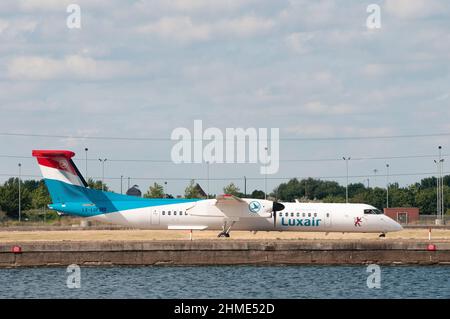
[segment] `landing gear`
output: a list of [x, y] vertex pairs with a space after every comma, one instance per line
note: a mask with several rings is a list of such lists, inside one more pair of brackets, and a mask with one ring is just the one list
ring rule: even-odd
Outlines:
[[222, 227], [222, 233], [221, 231], [218, 235], [219, 239], [220, 237], [224, 237], [229, 238], [230, 236], [230, 234], [229, 233], [232, 227], [235, 223], [235, 221], [233, 221], [232, 220], [231, 225], [230, 224], [227, 228], [227, 223], [225, 220], [224, 223]]
[[386, 236], [386, 234], [385, 233], [381, 233], [379, 236], [379, 238], [385, 238]]
[[223, 237], [229, 238], [230, 236], [230, 234], [229, 233], [221, 232], [220, 232], [217, 237], [220, 237], [218, 238]]

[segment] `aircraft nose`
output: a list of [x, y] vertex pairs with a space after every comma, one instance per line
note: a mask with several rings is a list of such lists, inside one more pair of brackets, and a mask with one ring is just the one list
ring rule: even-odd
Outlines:
[[403, 228], [399, 223], [392, 219], [386, 216], [382, 216], [381, 219], [383, 221], [388, 232], [392, 232], [399, 231], [403, 230]]
[[390, 218], [388, 219], [390, 231], [394, 232], [395, 231], [399, 231], [403, 230], [403, 226], [402, 228], [401, 224], [394, 220]]

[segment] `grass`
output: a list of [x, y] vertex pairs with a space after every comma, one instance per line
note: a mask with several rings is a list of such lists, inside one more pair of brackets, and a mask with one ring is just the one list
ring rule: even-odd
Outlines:
[[[126, 241], [161, 240], [189, 240], [189, 231], [149, 230], [135, 230], [80, 230], [58, 231], [0, 231], [0, 242], [48, 241]], [[378, 234], [351, 233], [328, 233], [330, 234], [311, 232], [259, 232], [255, 234], [247, 231], [236, 231], [231, 233], [231, 239], [254, 240], [343, 240], [385, 240], [378, 237]], [[428, 240], [428, 229], [407, 229], [399, 232], [391, 233], [386, 234], [386, 239], [417, 240]], [[193, 240], [206, 240], [217, 239], [217, 231], [193, 231]], [[432, 230], [432, 240], [441, 240], [450, 241], [450, 230]], [[221, 240], [231, 240], [223, 238]]]

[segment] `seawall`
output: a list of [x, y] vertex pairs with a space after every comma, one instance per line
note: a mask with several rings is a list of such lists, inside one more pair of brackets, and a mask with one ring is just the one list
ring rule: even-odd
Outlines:
[[335, 264], [366, 264], [370, 263], [385, 264], [450, 264], [450, 241], [433, 242], [436, 250], [430, 252], [429, 241], [370, 240], [362, 241], [336, 240], [277, 240], [273, 241], [229, 240], [225, 239], [206, 241], [201, 240], [189, 241], [145, 241], [43, 242], [0, 243], [0, 267], [45, 266], [63, 266], [71, 264], [77, 264], [81, 266], [144, 265], [235, 265], [239, 264], [272, 265]]

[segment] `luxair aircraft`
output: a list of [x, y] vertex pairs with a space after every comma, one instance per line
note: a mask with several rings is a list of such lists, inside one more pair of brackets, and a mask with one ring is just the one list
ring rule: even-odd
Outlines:
[[145, 229], [192, 230], [220, 230], [218, 237], [229, 237], [230, 230], [265, 231], [300, 231], [331, 232], [363, 232], [380, 233], [382, 237], [386, 232], [398, 231], [402, 229], [399, 224], [374, 207], [366, 204], [338, 204], [289, 202], [285, 203], [267, 200], [242, 198], [231, 195], [221, 195], [213, 199], [150, 199], [124, 195], [88, 188], [87, 183], [72, 160], [75, 152], [58, 150], [33, 150], [32, 155], [36, 157], [52, 200], [49, 208], [58, 212], [88, 218], [94, 220]]

